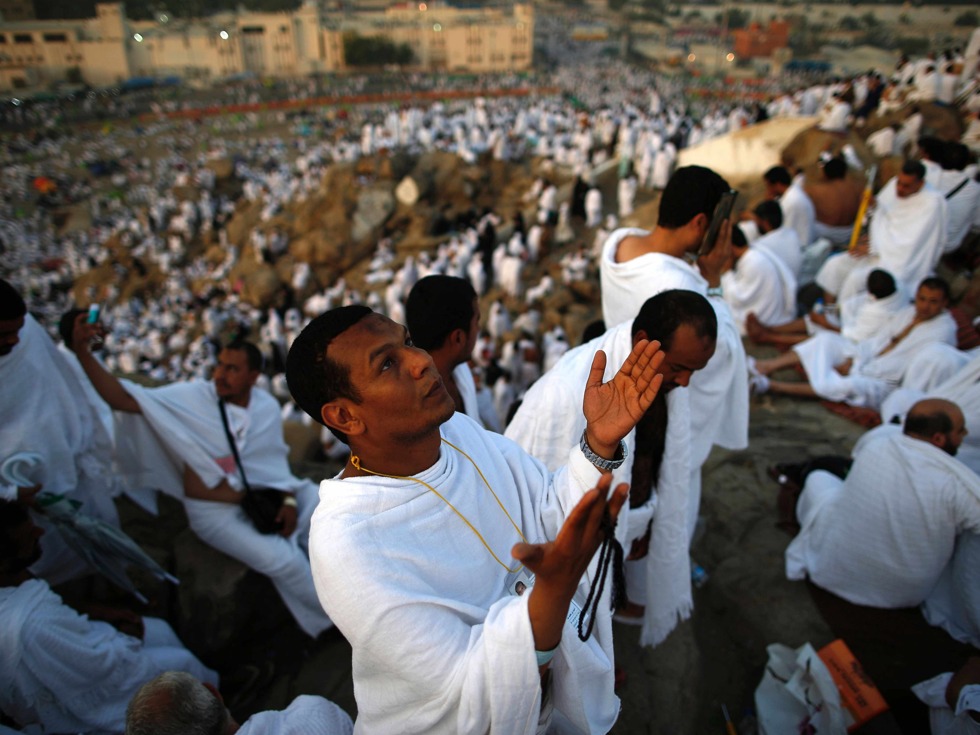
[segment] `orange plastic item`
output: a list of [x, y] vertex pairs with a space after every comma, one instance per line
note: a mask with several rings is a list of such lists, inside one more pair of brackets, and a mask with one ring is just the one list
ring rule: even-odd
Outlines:
[[888, 709], [888, 705], [875, 685], [864, 671], [862, 666], [842, 639], [838, 639], [819, 650], [818, 655], [827, 667], [841, 695], [841, 703], [845, 711], [845, 718], [849, 733]]

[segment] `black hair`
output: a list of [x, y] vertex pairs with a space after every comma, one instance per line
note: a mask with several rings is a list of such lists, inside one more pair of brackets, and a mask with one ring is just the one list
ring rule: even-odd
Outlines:
[[971, 154], [969, 148], [965, 145], [957, 141], [948, 141], [944, 143], [943, 158], [942, 164], [944, 169], [949, 170], [963, 171], [969, 165], [971, 158]]
[[442, 347], [450, 334], [457, 329], [463, 329], [468, 335], [474, 312], [474, 301], [478, 296], [468, 279], [444, 275], [430, 275], [419, 280], [413, 287], [406, 302], [405, 311], [406, 323], [415, 346], [428, 352]]
[[5, 321], [9, 321], [17, 319], [26, 315], [27, 311], [26, 303], [16, 289], [6, 280], [0, 279], [0, 320]]
[[825, 177], [829, 180], [837, 180], [846, 178], [847, 168], [847, 164], [841, 157], [835, 157], [826, 161], [823, 167]]
[[[298, 406], [319, 423], [324, 424], [321, 414], [322, 406], [338, 398], [346, 398], [359, 404], [361, 398], [351, 383], [349, 369], [328, 357], [327, 350], [333, 340], [368, 315], [375, 312], [363, 305], [349, 305], [330, 310], [312, 320], [293, 342], [286, 359], [286, 379], [291, 395]], [[331, 432], [338, 438], [348, 444], [346, 435], [331, 428]]]
[[927, 155], [930, 160], [942, 164], [944, 149], [944, 142], [936, 137], [930, 136], [923, 136], [918, 139], [917, 144], [920, 149]]
[[767, 183], [774, 184], [781, 184], [788, 187], [792, 182], [792, 178], [788, 169], [783, 166], [774, 166], [769, 169], [763, 174], [763, 178]]
[[918, 288], [923, 288], [941, 291], [948, 302], [951, 298], [951, 291], [948, 282], [943, 278], [936, 276], [932, 276], [924, 279], [919, 284]]
[[878, 299], [885, 298], [894, 294], [897, 289], [894, 277], [887, 271], [882, 269], [876, 268], [869, 273], [867, 280], [867, 291]]
[[698, 338], [710, 338], [714, 342], [717, 337], [717, 319], [714, 309], [705, 297], [693, 291], [677, 289], [672, 289], [660, 293], [646, 300], [632, 324], [631, 333], [634, 335], [643, 330], [649, 339], [660, 341], [663, 350], [669, 350], [671, 341], [677, 329], [684, 324], [691, 326]]
[[722, 195], [731, 188], [725, 179], [710, 169], [699, 166], [688, 166], [679, 169], [672, 175], [665, 188], [660, 201], [657, 226], [672, 229], [677, 229], [687, 224], [699, 214], [703, 214], [710, 219]]
[[783, 214], [781, 206], [777, 200], [766, 200], [758, 204], [753, 211], [755, 215], [764, 221], [773, 229], [777, 229], [783, 225]]
[[223, 348], [227, 350], [240, 351], [245, 353], [249, 370], [254, 371], [261, 371], [264, 363], [264, 359], [260, 350], [252, 343], [236, 337]]
[[606, 332], [605, 320], [599, 319], [588, 324], [584, 329], [582, 335], [582, 343], [588, 342], [600, 336]]
[[914, 176], [920, 181], [924, 180], [926, 173], [925, 167], [919, 160], [906, 160], [901, 167], [901, 173]]
[[731, 235], [732, 245], [739, 248], [748, 247], [749, 244], [745, 233], [740, 224], [735, 224], [731, 230]]

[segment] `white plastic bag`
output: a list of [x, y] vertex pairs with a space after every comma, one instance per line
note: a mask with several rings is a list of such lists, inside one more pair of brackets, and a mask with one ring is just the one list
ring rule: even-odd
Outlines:
[[807, 643], [795, 650], [781, 644], [771, 644], [767, 648], [769, 658], [765, 673], [755, 693], [755, 701], [760, 735], [846, 735], [846, 727], [839, 693], [830, 673], [811, 645]]

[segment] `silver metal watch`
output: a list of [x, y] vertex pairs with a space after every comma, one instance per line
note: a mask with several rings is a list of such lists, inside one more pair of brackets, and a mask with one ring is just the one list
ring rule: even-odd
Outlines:
[[586, 439], [586, 433], [584, 430], [580, 442], [580, 449], [587, 460], [599, 469], [603, 471], [612, 471], [620, 467], [627, 457], [627, 448], [625, 442], [621, 439], [619, 443], [619, 458], [610, 460], [600, 457], [590, 448]]

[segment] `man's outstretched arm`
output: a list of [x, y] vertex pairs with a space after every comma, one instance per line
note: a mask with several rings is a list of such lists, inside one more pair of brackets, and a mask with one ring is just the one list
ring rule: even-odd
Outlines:
[[86, 322], [87, 316], [84, 312], [76, 318], [72, 333], [72, 348], [84, 371], [95, 389], [112, 409], [132, 413], [142, 413], [139, 404], [125, 389], [119, 380], [108, 372], [91, 353], [90, 346], [92, 339], [103, 334], [104, 328], [99, 324], [90, 324]]

